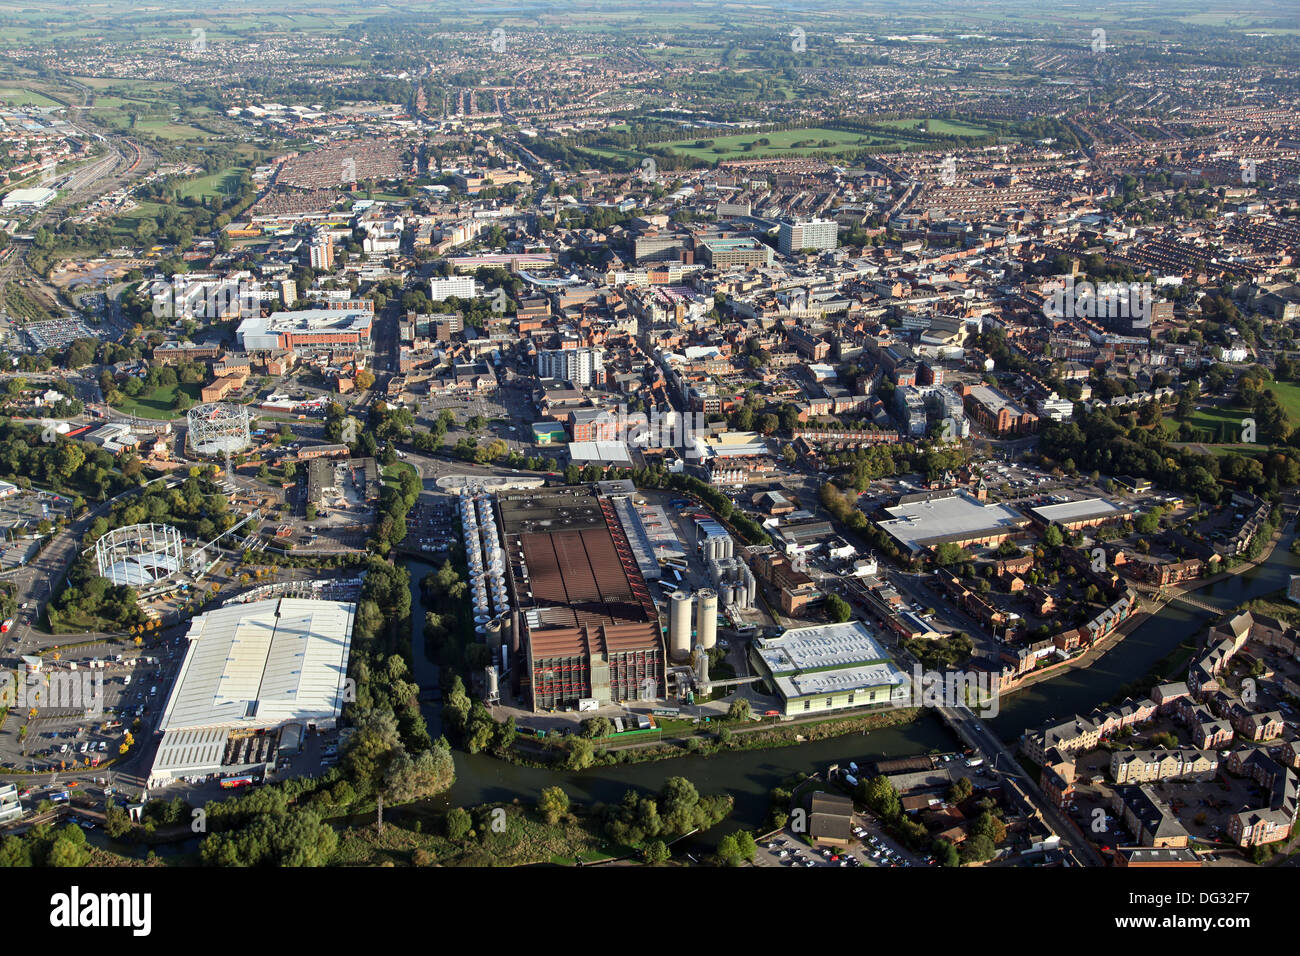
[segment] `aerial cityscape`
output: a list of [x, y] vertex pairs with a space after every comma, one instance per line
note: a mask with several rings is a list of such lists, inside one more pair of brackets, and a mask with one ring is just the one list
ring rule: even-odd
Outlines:
[[1105, 3], [695, 2], [393, 2], [0, 2], [0, 866], [158, 869], [245, 867], [892, 868], [1211, 869], [1221, 881], [1300, 860], [1300, 3]]

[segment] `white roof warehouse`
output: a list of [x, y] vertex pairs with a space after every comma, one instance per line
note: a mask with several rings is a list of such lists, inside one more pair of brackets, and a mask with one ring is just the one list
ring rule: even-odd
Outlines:
[[1012, 506], [994, 503], [984, 504], [967, 494], [950, 494], [904, 503], [885, 509], [893, 518], [877, 522], [878, 526], [897, 541], [908, 552], [915, 553], [944, 542], [954, 542], [963, 546], [974, 544], [989, 545], [1014, 536], [1028, 526], [1030, 520]]
[[785, 714], [792, 715], [884, 703], [908, 698], [910, 679], [892, 660], [866, 625], [858, 621], [792, 629], [777, 638], [755, 640], [751, 652], [751, 659], [783, 701]]
[[259, 751], [260, 760], [227, 760], [228, 738], [258, 731], [276, 731], [289, 724], [308, 723], [321, 727], [333, 726], [342, 710], [355, 607], [349, 602], [285, 598], [229, 605], [194, 618], [187, 635], [190, 644], [158, 726], [163, 734], [148, 785], [157, 787], [183, 776], [237, 770], [254, 763], [274, 762], [274, 747]]

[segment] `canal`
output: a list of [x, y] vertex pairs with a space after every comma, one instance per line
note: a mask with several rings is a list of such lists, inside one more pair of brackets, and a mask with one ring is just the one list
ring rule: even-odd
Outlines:
[[[516, 766], [484, 754], [471, 755], [456, 751], [456, 784], [438, 803], [450, 807], [519, 799], [526, 804], [535, 803], [543, 786], [560, 785], [577, 803], [615, 802], [631, 787], [657, 791], [666, 777], [681, 775], [691, 780], [702, 793], [730, 793], [736, 801], [733, 817], [710, 836], [715, 838], [731, 827], [759, 825], [767, 814], [769, 791], [790, 775], [823, 770], [830, 763], [908, 756], [957, 747], [956, 739], [939, 718], [928, 714], [905, 726], [771, 750], [728, 753], [711, 757], [685, 756], [673, 760], [568, 772]], [[1025, 729], [1049, 719], [1088, 711], [1114, 695], [1124, 685], [1144, 676], [1186, 638], [1201, 635], [1216, 615], [1174, 603], [1146, 621], [1089, 669], [1075, 670], [1010, 696], [990, 724], [1003, 740], [1014, 741]], [[1198, 597], [1223, 610], [1286, 586], [1291, 573], [1300, 573], [1300, 559], [1289, 550], [1295, 532], [1287, 532], [1265, 564], [1195, 592]], [[425, 655], [423, 631], [424, 604], [418, 583], [435, 566], [410, 559], [412, 598], [412, 639], [415, 679], [423, 687], [437, 686], [438, 668]], [[431, 735], [441, 733], [439, 704], [425, 706]]]

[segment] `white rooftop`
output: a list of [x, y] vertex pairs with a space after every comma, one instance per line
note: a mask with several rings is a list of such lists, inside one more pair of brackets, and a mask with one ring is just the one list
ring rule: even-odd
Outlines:
[[1088, 498], [1079, 500], [1047, 505], [1032, 509], [1034, 513], [1047, 522], [1066, 522], [1104, 517], [1118, 517], [1128, 510], [1102, 498]]
[[933, 542], [979, 536], [1006, 531], [1025, 524], [1027, 519], [1017, 510], [1009, 506], [998, 504], [982, 504], [969, 495], [960, 494], [898, 505], [885, 510], [895, 518], [878, 523], [880, 528], [915, 552]]
[[193, 619], [187, 636], [190, 643], [158, 728], [164, 731], [213, 727], [272, 727], [291, 720], [333, 720], [342, 708], [355, 605], [349, 602], [283, 598], [226, 606]]
[[864, 622], [854, 621], [793, 629], [776, 638], [755, 641], [759, 654], [772, 675], [778, 691], [788, 700], [809, 696], [892, 686], [891, 699], [900, 699], [906, 696], [910, 678], [891, 659]]
[[568, 448], [571, 460], [575, 463], [598, 462], [631, 465], [631, 457], [626, 443], [613, 441], [582, 441], [569, 443]]
[[869, 689], [890, 686], [894, 688], [890, 696], [894, 701], [904, 699], [909, 695], [910, 677], [892, 662], [885, 661], [857, 667], [795, 675], [783, 675], [775, 678], [775, 683], [784, 697], [788, 700], [811, 696]]
[[850, 667], [867, 663], [889, 660], [889, 656], [866, 625], [859, 621], [852, 621], [792, 629], [777, 637], [757, 641], [758, 652], [771, 672], [777, 674], [835, 667]]

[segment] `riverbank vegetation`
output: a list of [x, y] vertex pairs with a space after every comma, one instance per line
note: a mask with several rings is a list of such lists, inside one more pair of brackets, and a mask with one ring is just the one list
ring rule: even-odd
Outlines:
[[[802, 723], [757, 723], [740, 707], [712, 718], [708, 723], [680, 723], [662, 730], [660, 738], [646, 743], [646, 736], [625, 737], [603, 735], [598, 718], [571, 736], [557, 735], [538, 739], [523, 733], [515, 734], [510, 747], [496, 747], [497, 731], [482, 730], [485, 749], [510, 762], [533, 768], [559, 767], [567, 771], [580, 771], [596, 767], [638, 764], [689, 756], [714, 756], [726, 753], [772, 749], [898, 726], [912, 721], [920, 713], [914, 708], [889, 708], [881, 710]], [[479, 721], [492, 720], [485, 709]]]

